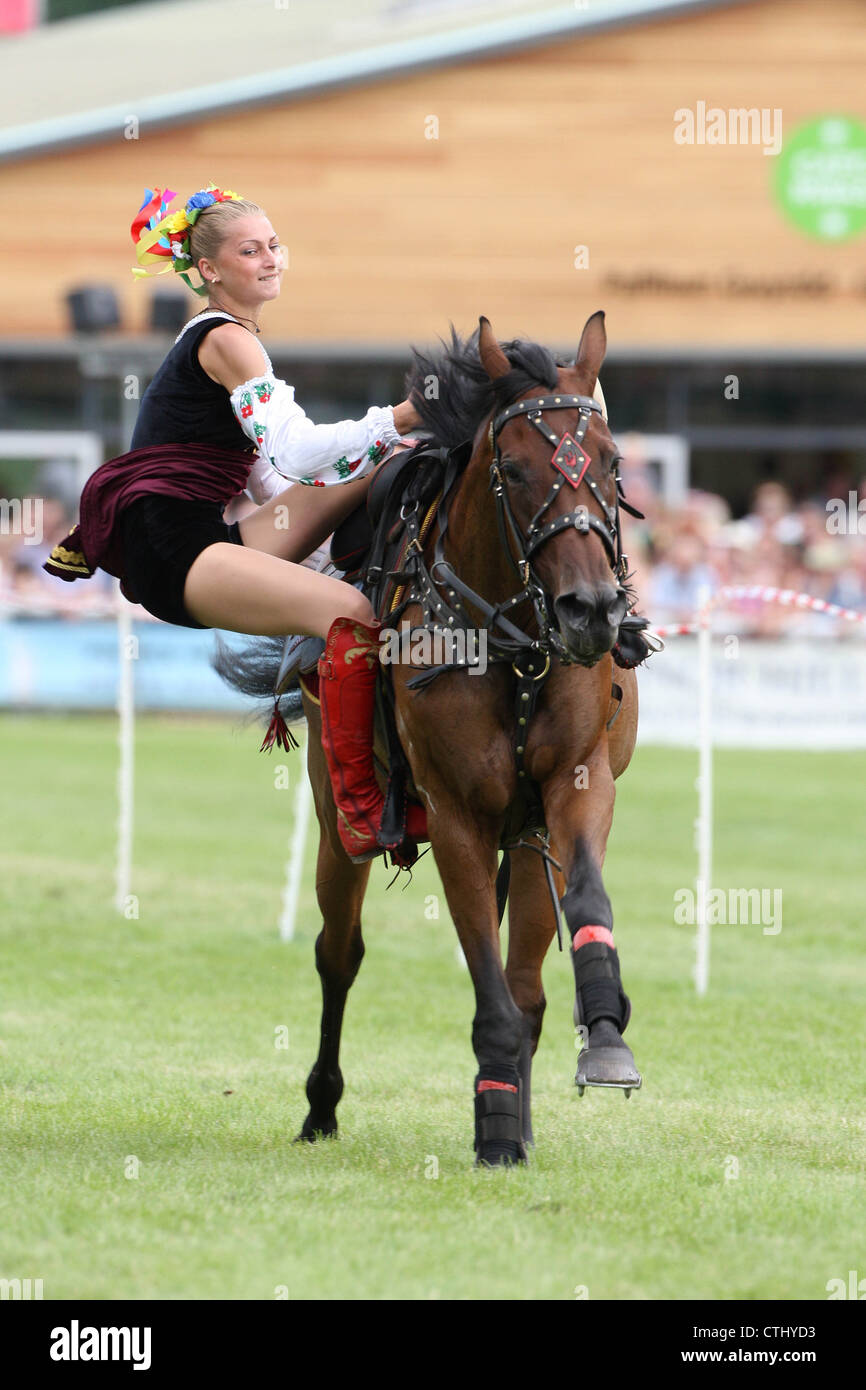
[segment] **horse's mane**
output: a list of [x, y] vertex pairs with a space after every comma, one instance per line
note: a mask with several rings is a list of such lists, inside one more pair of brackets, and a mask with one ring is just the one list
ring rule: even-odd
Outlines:
[[547, 349], [533, 342], [518, 339], [500, 345], [511, 365], [511, 371], [492, 381], [481, 362], [478, 346], [479, 329], [467, 339], [462, 339], [450, 324], [451, 343], [439, 338], [443, 347], [428, 354], [412, 347], [413, 363], [405, 378], [405, 395], [411, 400], [434, 444], [452, 448], [472, 437], [483, 418], [496, 408], [503, 408], [532, 387], [555, 389], [558, 383], [557, 361]]

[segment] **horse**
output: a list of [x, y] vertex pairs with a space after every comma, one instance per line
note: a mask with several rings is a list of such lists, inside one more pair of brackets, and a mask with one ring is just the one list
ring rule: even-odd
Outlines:
[[[418, 469], [435, 444], [450, 468], [430, 526], [421, 529], [412, 507], [403, 507], [415, 567], [402, 560], [405, 600], [391, 611], [429, 630], [460, 626], [487, 642], [489, 664], [483, 673], [468, 660], [430, 670], [407, 651], [381, 670], [380, 680], [390, 681], [394, 720], [416, 795], [426, 809], [429, 840], [476, 995], [471, 1044], [477, 1061], [474, 1096], [476, 1166], [522, 1165], [532, 1145], [531, 1072], [546, 1007], [541, 966], [564, 915], [575, 976], [575, 1020], [583, 1037], [575, 1084], [633, 1090], [642, 1082], [623, 1035], [631, 1011], [612, 934], [613, 914], [601, 873], [614, 810], [615, 782], [631, 761], [638, 726], [635, 670], [614, 668], [611, 654], [633, 596], [620, 540], [621, 460], [598, 400], [598, 378], [607, 345], [602, 311], [587, 319], [573, 362], [561, 362], [532, 341], [498, 343], [486, 317], [466, 342], [455, 333], [429, 356], [414, 348], [406, 392], [424, 423]], [[320, 829], [315, 885], [323, 924], [314, 949], [322, 991], [320, 1046], [305, 1088], [309, 1109], [296, 1140], [314, 1142], [338, 1133], [336, 1109], [344, 1087], [338, 1056], [346, 1000], [364, 956], [361, 916], [371, 863], [353, 863], [341, 846], [323, 747], [319, 706], [302, 681], [308, 731], [308, 766]], [[505, 890], [499, 850], [507, 851], [508, 951], [504, 964], [498, 934]], [[271, 690], [278, 661], [272, 641], [257, 690]], [[223, 656], [219, 673], [238, 684]]]

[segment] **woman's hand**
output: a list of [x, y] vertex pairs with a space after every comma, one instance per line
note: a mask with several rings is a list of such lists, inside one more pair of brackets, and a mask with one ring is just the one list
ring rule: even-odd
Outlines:
[[401, 435], [406, 435], [422, 424], [422, 420], [409, 399], [407, 399], [393, 407], [394, 426]]

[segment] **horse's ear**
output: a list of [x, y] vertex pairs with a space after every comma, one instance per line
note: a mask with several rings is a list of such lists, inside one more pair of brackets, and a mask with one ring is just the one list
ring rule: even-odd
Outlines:
[[582, 333], [575, 360], [575, 367], [592, 379], [587, 383], [591, 391], [595, 385], [605, 356], [607, 342], [606, 337], [604, 311], [597, 311], [587, 321]]
[[498, 343], [496, 339], [489, 321], [484, 315], [479, 317], [479, 352], [482, 363], [490, 378], [495, 379], [504, 375], [511, 370], [511, 365]]

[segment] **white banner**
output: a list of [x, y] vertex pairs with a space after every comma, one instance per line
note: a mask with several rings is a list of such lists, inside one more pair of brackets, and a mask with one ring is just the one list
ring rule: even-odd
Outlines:
[[[850, 637], [767, 640], [714, 636], [712, 642], [712, 738], [715, 745], [726, 747], [847, 750], [866, 747], [866, 635], [855, 629]], [[665, 651], [652, 657], [638, 672], [640, 699], [639, 742], [697, 747], [699, 702], [697, 642], [694, 636], [676, 636], [668, 639]]]

